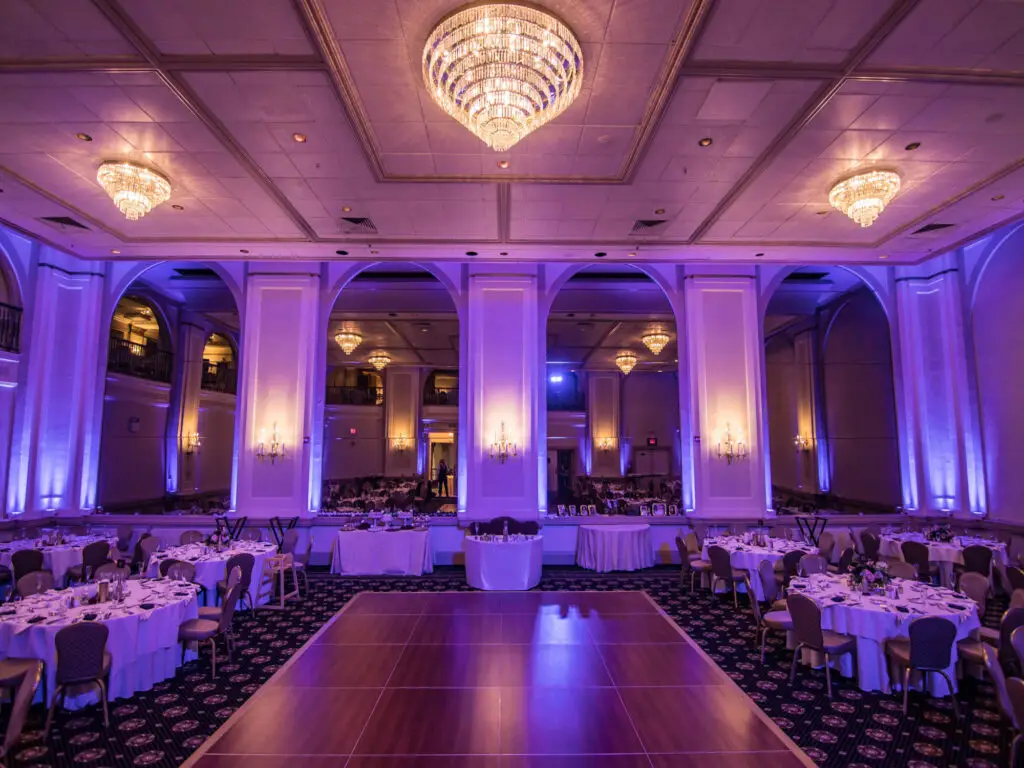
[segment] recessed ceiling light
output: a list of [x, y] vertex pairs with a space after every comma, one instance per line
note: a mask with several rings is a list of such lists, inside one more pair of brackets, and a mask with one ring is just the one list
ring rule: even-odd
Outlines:
[[298, 143], [306, 143], [308, 138], [306, 134], [296, 132], [292, 134], [293, 140]]
[[605, 144], [609, 143], [611, 140], [611, 136], [606, 134], [605, 134], [598, 137], [597, 140], [598, 143]]
[[884, 260], [889, 258], [890, 257], [886, 254], [881, 254], [877, 257], [880, 259]]
[[352, 211], [352, 208], [349, 206], [343, 206], [341, 210], [345, 213], [348, 213]]
[[828, 215], [830, 211], [826, 210], [821, 210], [816, 212], [816, 215], [821, 216], [826, 216]]
[[497, 166], [501, 169], [508, 169], [510, 166], [510, 161], [505, 159], [497, 161]]
[[344, 256], [348, 255], [348, 251], [346, 250], [337, 250], [336, 253], [338, 255]]
[[117, 255], [121, 253], [121, 251], [117, 249], [111, 249], [111, 254]]
[[76, 138], [82, 141], [89, 142], [93, 141], [91, 135], [81, 132], [76, 133]]
[[602, 258], [606, 256], [606, 252], [597, 252], [593, 255], [598, 258]]
[[913, 151], [917, 149], [921, 146], [921, 142], [913, 142], [905, 146], [905, 151]]
[[990, 199], [993, 201], [998, 201], [1003, 200], [1005, 196], [1002, 194], [997, 194]]
[[479, 252], [473, 251], [466, 251], [465, 254], [467, 256], [477, 256]]
[[710, 137], [704, 137], [698, 141], [698, 145], [705, 148], [711, 146], [713, 143], [713, 139]]
[[658, 208], [654, 210], [655, 215], [661, 215], [665, 214], [666, 209], [662, 208]]
[[247, 249], [240, 249], [240, 253], [245, 254], [249, 254], [249, 250]]
[[172, 204], [172, 209], [180, 211], [184, 210], [183, 206], [179, 204]]
[[764, 252], [758, 252], [753, 255], [758, 258], [765, 256]]

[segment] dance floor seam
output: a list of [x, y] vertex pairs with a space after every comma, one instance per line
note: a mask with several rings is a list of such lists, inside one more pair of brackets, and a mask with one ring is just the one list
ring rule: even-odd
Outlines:
[[328, 759], [351, 767], [429, 764], [462, 765], [661, 765], [778, 768], [814, 765], [651, 599], [643, 592], [448, 593], [363, 593], [354, 598], [269, 680], [186, 764], [203, 768], [268, 767]]

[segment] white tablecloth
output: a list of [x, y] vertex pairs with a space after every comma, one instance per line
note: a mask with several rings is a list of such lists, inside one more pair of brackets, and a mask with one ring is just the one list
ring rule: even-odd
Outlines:
[[654, 554], [651, 542], [649, 524], [638, 525], [581, 525], [578, 530], [576, 560], [580, 567], [600, 572], [619, 571], [632, 571], [654, 566]]
[[522, 539], [513, 539], [507, 542], [499, 538], [490, 540], [475, 536], [465, 536], [464, 543], [466, 572], [469, 585], [481, 590], [528, 590], [538, 584], [542, 576], [543, 538], [539, 535]]
[[[803, 550], [811, 553], [817, 551], [813, 546], [780, 539], [771, 539], [772, 548], [746, 544], [740, 539], [727, 537], [719, 540], [705, 540], [702, 556], [703, 560], [710, 562], [709, 548], [716, 545], [724, 548], [730, 552], [730, 562], [734, 568], [748, 570], [754, 595], [758, 601], [764, 601], [765, 597], [758, 569], [761, 561], [767, 560], [774, 564], [785, 556], [791, 550]], [[725, 590], [725, 585], [721, 584], [718, 589]]]
[[[236, 541], [219, 553], [200, 544], [183, 545], [169, 548], [163, 552], [155, 553], [146, 575], [153, 577], [159, 576], [159, 563], [165, 559], [174, 559], [189, 562], [196, 566], [195, 582], [206, 588], [206, 599], [211, 606], [216, 603], [217, 583], [227, 579], [227, 562], [235, 554], [252, 554], [255, 561], [251, 577], [250, 591], [254, 600], [256, 599], [264, 562], [267, 558], [277, 554], [276, 544], [265, 542]], [[269, 598], [267, 594], [261, 602], [266, 603]]]
[[[881, 596], [861, 596], [847, 586], [847, 577], [818, 575], [808, 580], [794, 578], [793, 585], [813, 585], [814, 591], [802, 590], [822, 607], [822, 628], [856, 636], [857, 681], [862, 690], [890, 692], [893, 688], [889, 676], [889, 666], [885, 651], [885, 641], [891, 638], [908, 636], [910, 622], [919, 616], [937, 616], [950, 619], [957, 628], [957, 640], [964, 639], [981, 626], [976, 605], [970, 599], [959, 597], [946, 588], [937, 588], [907, 580], [895, 580], [904, 586], [904, 597], [894, 600]], [[948, 695], [947, 686], [939, 675], [928, 675], [929, 689], [934, 696]], [[853, 659], [847, 655], [837, 662], [843, 675], [853, 675]], [[956, 644], [954, 644], [949, 665], [945, 671], [956, 684]], [[832, 602], [832, 596], [843, 596], [843, 602]], [[900, 612], [898, 606], [909, 608], [907, 613]], [[914, 602], [919, 597], [925, 598], [923, 602]], [[807, 654], [806, 661], [817, 654]]]
[[[130, 696], [135, 692], [149, 689], [156, 683], [173, 676], [181, 662], [181, 648], [177, 640], [180, 623], [198, 616], [195, 588], [160, 580], [126, 581], [128, 596], [124, 603], [106, 603], [95, 606], [80, 606], [68, 610], [66, 617], [59, 618], [56, 613], [57, 600], [68, 597], [68, 591], [53, 591], [21, 601], [16, 606], [17, 616], [0, 615], [0, 655], [15, 658], [36, 658], [44, 660], [48, 694], [52, 696], [55, 690], [56, 656], [54, 637], [60, 629], [87, 613], [95, 613], [108, 628], [107, 650], [111, 655], [111, 668], [108, 686], [108, 700]], [[68, 699], [68, 708], [77, 708], [98, 700], [98, 692], [88, 692]], [[29, 624], [24, 620], [33, 614], [41, 614], [48, 617], [38, 624]], [[148, 602], [158, 604], [153, 610], [143, 610], [138, 604]], [[41, 702], [41, 686], [36, 700]]]
[[880, 554], [891, 559], [903, 560], [902, 543], [909, 540], [925, 543], [928, 548], [929, 562], [939, 563], [941, 582], [947, 586], [954, 586], [953, 564], [964, 564], [963, 551], [966, 546], [983, 545], [993, 549], [993, 567], [998, 568], [1005, 568], [1008, 562], [1006, 545], [1000, 542], [994, 542], [973, 537], [956, 537], [948, 543], [928, 541], [924, 534], [915, 532], [909, 533], [885, 534], [880, 538]]
[[429, 529], [415, 530], [406, 529], [392, 532], [366, 530], [338, 531], [332, 557], [331, 573], [348, 575], [420, 575], [433, 572], [433, 554], [430, 542]]
[[85, 546], [96, 541], [107, 540], [105, 536], [76, 536], [67, 538], [66, 542], [62, 545], [53, 547], [45, 546], [38, 547], [36, 540], [20, 540], [10, 542], [0, 545], [0, 564], [10, 567], [12, 554], [16, 551], [24, 549], [39, 549], [43, 552], [44, 560], [44, 569], [52, 572], [57, 585], [63, 584], [69, 568], [75, 565], [81, 565], [83, 561], [83, 550]]

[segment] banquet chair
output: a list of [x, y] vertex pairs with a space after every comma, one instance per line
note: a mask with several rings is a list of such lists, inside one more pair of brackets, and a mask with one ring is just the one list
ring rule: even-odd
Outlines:
[[880, 538], [869, 530], [865, 530], [861, 535], [860, 538], [864, 556], [868, 561], [877, 561], [879, 556], [880, 546]]
[[195, 530], [186, 530], [180, 534], [179, 540], [179, 544], [183, 546], [201, 542], [206, 538], [202, 532]]
[[285, 533], [281, 548], [282, 554], [289, 554], [293, 555], [294, 571], [296, 579], [300, 577], [303, 585], [303, 596], [308, 598], [309, 586], [307, 568], [310, 560], [312, 544], [312, 537], [310, 536], [305, 553], [297, 553], [299, 533], [297, 529], [291, 529]]
[[760, 580], [765, 601], [770, 607], [770, 611], [782, 611], [787, 610], [787, 603], [785, 599], [780, 599], [779, 590], [779, 586], [772, 563], [768, 559], [763, 559], [758, 564], [758, 576]]
[[828, 565], [828, 572], [836, 574], [846, 574], [852, 565], [855, 554], [855, 550], [851, 547], [847, 547], [841, 555], [837, 565]]
[[904, 561], [915, 567], [919, 578], [931, 580], [938, 572], [937, 565], [930, 562], [928, 548], [926, 544], [916, 541], [903, 541], [901, 545], [901, 549]]
[[959, 658], [969, 664], [981, 666], [986, 663], [984, 656], [987, 648], [996, 648], [999, 662], [1009, 669], [1016, 669], [1019, 665], [1011, 641], [1012, 633], [1017, 629], [1024, 626], [1024, 608], [1011, 608], [1006, 611], [1001, 619], [997, 637], [990, 631], [975, 637], [966, 638], [958, 642], [957, 647]]
[[[219, 620], [223, 606], [203, 606], [198, 608], [198, 617], [213, 620]], [[227, 579], [227, 588], [229, 592], [237, 586], [241, 580], [242, 571], [240, 566], [235, 566], [229, 571]]]
[[831, 561], [835, 545], [835, 536], [829, 532], [825, 532], [820, 535], [818, 542], [819, 549], [818, 554], [825, 559], [826, 563]]
[[1010, 586], [1011, 592], [1020, 589], [1024, 589], [1024, 570], [1018, 567], [1009, 567], [1005, 569], [1006, 576]]
[[[25, 674], [31, 670], [35, 664], [44, 664], [41, 660], [30, 658], [5, 658], [0, 661], [0, 690], [11, 690], [11, 700], [13, 701], [17, 694], [17, 689]], [[46, 700], [45, 678], [43, 684], [43, 699]]]
[[[680, 583], [681, 590], [686, 582], [686, 576], [689, 575], [689, 590], [693, 592], [695, 579], [699, 574], [703, 578], [704, 574], [712, 572], [712, 566], [710, 562], [699, 559], [691, 560], [689, 551], [687, 545], [681, 537], [677, 536], [675, 540], [677, 548], [679, 552], [681, 562]], [[693, 535], [691, 532], [688, 537]]]
[[105, 563], [97, 568], [93, 575], [93, 581], [121, 579], [126, 580], [130, 578], [131, 574], [131, 570], [127, 565], [120, 567], [115, 563]]
[[[184, 561], [174, 561], [173, 559], [165, 572], [161, 563], [161, 574], [173, 580], [179, 580], [183, 579], [189, 582], [195, 583], [196, 571], [195, 564]], [[201, 593], [205, 594], [205, 588], [201, 588]]]
[[826, 630], [821, 627], [821, 610], [810, 598], [796, 592], [788, 597], [787, 602], [793, 622], [793, 630], [797, 642], [791, 667], [790, 684], [795, 682], [796, 670], [801, 651], [805, 648], [823, 653], [825, 661], [827, 696], [832, 699], [831, 672], [831, 658], [856, 652], [856, 637]]
[[117, 527], [115, 548], [118, 553], [126, 557], [130, 555], [132, 551], [132, 540], [134, 531], [131, 525], [122, 525]]
[[828, 573], [828, 566], [826, 558], [821, 555], [808, 554], [800, 558], [799, 567], [800, 573], [805, 576], [809, 576], [815, 574]]
[[82, 563], [70, 567], [67, 572], [68, 582], [85, 582], [91, 578], [97, 568], [106, 563], [110, 562], [110, 545], [108, 541], [104, 540], [91, 543], [85, 546], [82, 553], [83, 559]]
[[179, 563], [186, 562], [173, 558], [167, 558], [159, 562], [158, 571], [160, 577], [166, 577], [171, 567]]
[[191, 619], [180, 624], [178, 638], [182, 645], [182, 663], [183, 663], [188, 642], [195, 642], [199, 644], [209, 640], [212, 652], [211, 659], [211, 678], [216, 679], [216, 668], [217, 654], [216, 641], [218, 637], [224, 636], [228, 654], [228, 661], [232, 660], [234, 641], [231, 631], [231, 624], [235, 608], [243, 589], [243, 583], [240, 581], [226, 593], [218, 619], [201, 618]]
[[960, 718], [953, 682], [945, 671], [952, 662], [957, 630], [956, 625], [947, 618], [933, 616], [917, 618], [911, 621], [907, 638], [901, 637], [891, 638], [885, 642], [885, 653], [897, 667], [903, 669], [903, 715], [907, 716], [911, 675], [913, 671], [922, 672], [924, 687], [927, 692], [928, 673], [937, 673], [943, 677], [948, 685], [956, 719]]
[[788, 588], [789, 583], [791, 579], [799, 574], [800, 562], [802, 558], [808, 554], [805, 550], [792, 550], [784, 555], [781, 561], [781, 566], [780, 570], [776, 571], [776, 580], [780, 585]]
[[17, 581], [15, 590], [17, 595], [22, 598], [37, 594], [41, 594], [54, 588], [54, 579], [53, 574], [49, 571], [34, 571], [23, 576]]
[[993, 556], [993, 550], [987, 546], [983, 545], [972, 545], [964, 548], [962, 554], [964, 561], [963, 566], [957, 569], [966, 572], [973, 572], [981, 574], [988, 578], [991, 572]]
[[889, 577], [911, 580], [916, 580], [918, 577], [918, 572], [915, 566], [909, 563], [898, 561], [889, 563], [888, 568]]
[[[759, 647], [761, 663], [764, 664], [767, 634], [772, 631], [783, 633], [793, 630], [793, 622], [791, 616], [785, 609], [779, 610], [772, 609], [766, 613], [762, 613], [760, 603], [753, 596], [753, 589], [748, 579], [747, 587], [755, 624], [755, 633], [754, 638], [755, 648]], [[768, 561], [761, 561], [763, 565]], [[774, 585], [774, 576], [771, 581]]]
[[743, 583], [749, 576], [749, 571], [732, 567], [730, 553], [724, 548], [716, 545], [709, 548], [708, 553], [712, 567], [711, 590], [713, 594], [718, 581], [724, 581], [727, 586], [731, 586], [734, 602], [734, 607], [738, 609], [737, 583]]
[[44, 556], [41, 551], [33, 549], [22, 549], [14, 552], [11, 557], [11, 567], [15, 584], [24, 576], [30, 573], [43, 570], [44, 566]]
[[[226, 573], [230, 574], [235, 567], [239, 567], [241, 571], [240, 592], [240, 598], [248, 596], [250, 609], [255, 605], [251, 591], [251, 582], [252, 574], [255, 564], [255, 557], [248, 553], [238, 553], [230, 557], [226, 564]], [[216, 590], [217, 599], [220, 600], [231, 591], [226, 579], [218, 582]]]
[[983, 664], [986, 672], [991, 680], [996, 693], [995, 697], [1001, 711], [1010, 721], [1013, 727], [1019, 730], [1024, 722], [1019, 719], [1008, 694], [1008, 688], [1006, 676], [998, 659], [998, 652], [991, 646], [986, 645], [983, 650]]
[[1024, 589], [1018, 589], [1013, 591], [1010, 598], [1009, 607], [1010, 608], [1024, 607]]
[[144, 533], [140, 537], [135, 546], [131, 566], [138, 573], [144, 575], [149, 565], [150, 558], [159, 546], [159, 540], [148, 533]]
[[65, 627], [57, 632], [54, 638], [56, 650], [56, 669], [55, 678], [56, 686], [49, 708], [43, 733], [48, 735], [57, 705], [63, 701], [68, 687], [94, 683], [99, 687], [103, 713], [104, 726], [109, 727], [106, 681], [110, 674], [111, 657], [106, 648], [109, 632], [107, 626], [101, 623], [84, 621]]
[[1011, 645], [1017, 658], [1018, 664], [1024, 667], [1024, 628], [1017, 628], [1012, 633], [1010, 637]]
[[11, 752], [18, 742], [25, 724], [36, 691], [42, 678], [43, 662], [34, 659], [14, 660], [23, 664], [23, 668], [16, 676], [16, 681], [10, 678], [14, 689], [11, 712], [0, 749], [0, 766], [8, 766]]
[[978, 606], [979, 615], [984, 618], [988, 599], [989, 583], [987, 577], [976, 572], [966, 571], [960, 575], [958, 583], [958, 589], [974, 601]]
[[1006, 681], [1006, 690], [1009, 707], [1012, 713], [1011, 720], [1015, 722], [1017, 731], [1011, 745], [1011, 753], [1009, 765], [1015, 767], [1020, 765], [1020, 752], [1024, 739], [1019, 724], [1024, 722], [1024, 680], [1015, 677]]
[[703, 560], [700, 542], [695, 531], [690, 531], [685, 538], [685, 548], [686, 556], [690, 561], [699, 560]]

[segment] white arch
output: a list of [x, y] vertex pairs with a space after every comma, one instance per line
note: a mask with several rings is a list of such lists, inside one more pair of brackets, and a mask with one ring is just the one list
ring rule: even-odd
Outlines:
[[[587, 263], [588, 264], [572, 264], [567, 267], [545, 288], [541, 308], [543, 318], [548, 318], [555, 299], [560, 291], [573, 276], [586, 269], [595, 267], [599, 265]], [[682, 324], [676, 310], [676, 300], [678, 293], [675, 285], [671, 285], [663, 275], [649, 265], [628, 263], [624, 265], [634, 269], [646, 275], [661, 288], [672, 309], [678, 331]]]
[[19, 262], [13, 256], [16, 250], [6, 231], [0, 226], [0, 271], [6, 279], [9, 288], [15, 295], [16, 301], [12, 302], [24, 308], [25, 302], [25, 293], [26, 277], [21, 271]]
[[[822, 266], [842, 268], [852, 274], [871, 290], [881, 306], [891, 327], [893, 326], [893, 313], [894, 309], [890, 304], [890, 294], [889, 287], [872, 272], [868, 268], [854, 265], [822, 265]], [[760, 285], [760, 309], [762, 324], [771, 298], [782, 283], [791, 274], [802, 267], [812, 267], [816, 265], [805, 264], [787, 264], [776, 267], [777, 271], [765, 282]]]
[[451, 280], [450, 276], [430, 263], [402, 260], [390, 261], [355, 262], [327, 287], [326, 303], [328, 316], [332, 312], [342, 292], [357, 275], [364, 271], [380, 266], [386, 266], [400, 264], [413, 266], [429, 273], [445, 287], [456, 310], [460, 323], [463, 321], [462, 296], [458, 286]]
[[986, 271], [996, 255], [1009, 245], [1016, 245], [1018, 240], [1020, 241], [1020, 250], [1024, 253], [1024, 221], [1015, 225], [1011, 225], [1005, 235], [999, 238], [989, 246], [979, 260], [979, 265], [975, 270], [973, 278], [969, 286], [970, 296], [970, 306], [973, 310], [977, 297], [978, 292]]

